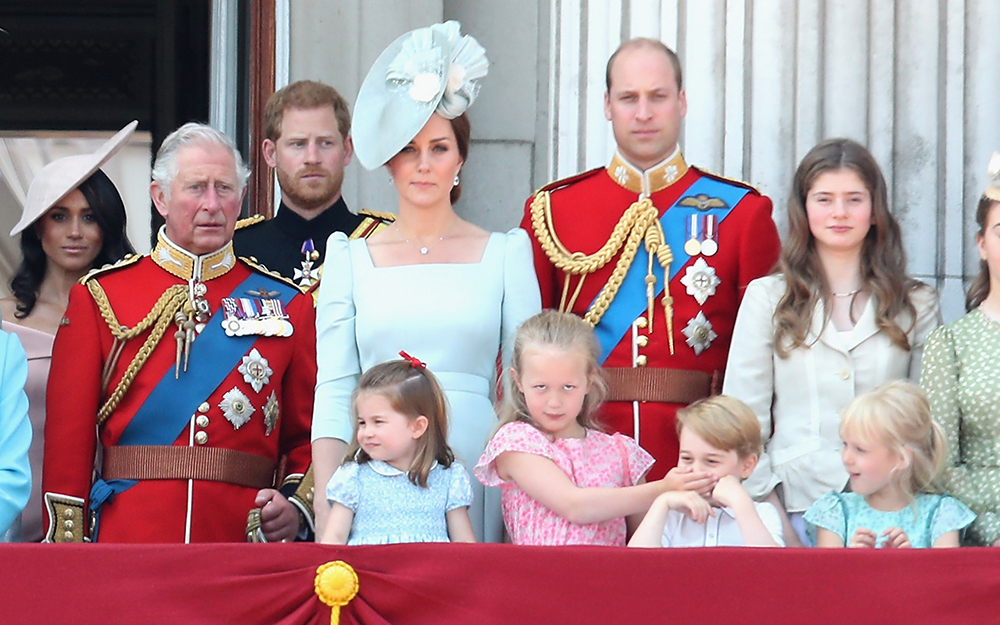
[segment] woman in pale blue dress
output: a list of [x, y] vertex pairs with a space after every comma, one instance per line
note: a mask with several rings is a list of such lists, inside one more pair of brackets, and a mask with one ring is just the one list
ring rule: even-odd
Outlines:
[[[367, 239], [350, 241], [341, 233], [330, 237], [317, 308], [318, 372], [313, 429], [313, 466], [317, 492], [322, 492], [341, 460], [354, 430], [348, 402], [362, 371], [395, 357], [401, 349], [424, 361], [444, 387], [450, 406], [449, 444], [465, 467], [474, 466], [497, 422], [493, 408], [498, 361], [506, 370], [516, 326], [541, 308], [528, 235], [521, 229], [491, 234], [457, 216], [452, 206], [461, 192], [460, 173], [468, 155], [470, 125], [464, 113], [478, 91], [478, 80], [487, 74], [485, 51], [469, 36], [461, 37], [457, 21], [409, 32], [390, 45], [373, 65], [360, 91], [356, 105], [353, 135], [358, 160], [369, 170], [385, 166], [398, 193], [398, 217], [394, 224]], [[502, 541], [499, 492], [487, 492], [474, 482], [474, 500], [469, 511], [478, 540]], [[317, 531], [324, 525], [328, 509], [316, 500]]]

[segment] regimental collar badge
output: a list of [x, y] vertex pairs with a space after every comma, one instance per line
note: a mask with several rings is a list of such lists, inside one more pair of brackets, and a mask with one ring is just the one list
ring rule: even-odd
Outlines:
[[278, 422], [280, 410], [278, 400], [275, 392], [273, 389], [264, 407], [264, 411], [265, 435], [268, 436], [272, 433]]
[[260, 298], [234, 298], [228, 297], [222, 299], [223, 314], [222, 325], [228, 336], [243, 336], [252, 335], [285, 337], [293, 334], [294, 329], [280, 299]]
[[177, 245], [169, 239], [165, 233], [165, 227], [161, 227], [157, 236], [157, 243], [150, 255], [152, 261], [164, 270], [179, 278], [189, 281], [196, 281], [203, 282], [223, 276], [236, 266], [236, 260], [231, 241], [222, 248], [212, 253], [203, 255], [195, 255]]
[[266, 358], [262, 357], [257, 349], [253, 348], [248, 355], [242, 358], [242, 363], [238, 368], [239, 373], [243, 375], [244, 381], [252, 387], [255, 392], [259, 393], [265, 385], [267, 385], [273, 372], [269, 366]]
[[682, 332], [687, 338], [686, 342], [694, 351], [696, 355], [699, 355], [711, 345], [712, 341], [717, 338], [717, 334], [713, 330], [711, 324], [702, 311], [699, 311], [695, 317], [689, 320]]
[[716, 293], [716, 289], [721, 283], [713, 267], [709, 266], [704, 259], [699, 257], [694, 264], [685, 268], [685, 275], [681, 278], [681, 282], [686, 288], [687, 294], [693, 296], [699, 305], [704, 305], [708, 298]]
[[315, 248], [313, 240], [310, 238], [303, 243], [301, 250], [303, 254], [304, 258], [301, 262], [301, 269], [295, 267], [293, 278], [302, 287], [307, 289], [311, 287], [318, 281], [319, 277], [318, 267], [314, 266], [319, 259], [319, 253]]
[[678, 147], [671, 156], [660, 163], [645, 171], [640, 170], [626, 160], [617, 151], [607, 168], [607, 172], [616, 183], [638, 195], [643, 194], [647, 196], [668, 187], [686, 174], [689, 168], [684, 159]]
[[237, 430], [248, 422], [255, 410], [248, 397], [241, 391], [237, 387], [233, 387], [231, 390], [225, 393], [219, 407], [223, 412], [226, 419], [230, 421]]

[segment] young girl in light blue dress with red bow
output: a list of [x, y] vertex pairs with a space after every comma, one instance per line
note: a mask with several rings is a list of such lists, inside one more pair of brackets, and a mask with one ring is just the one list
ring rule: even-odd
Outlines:
[[928, 401], [922, 390], [909, 382], [895, 380], [854, 399], [843, 411], [840, 432], [843, 441], [842, 460], [850, 476], [850, 492], [842, 493], [831, 492], [817, 500], [803, 516], [816, 530], [817, 547], [898, 548], [955, 547], [959, 546], [959, 533], [976, 518], [964, 504], [949, 496], [931, 493], [930, 486], [942, 467], [946, 454], [944, 434], [932, 419]]
[[445, 395], [436, 379], [422, 362], [401, 351], [402, 359], [376, 365], [362, 375], [351, 401], [351, 412], [355, 422], [355, 435], [343, 463], [331, 478], [326, 488], [326, 496], [332, 507], [321, 542], [347, 545], [422, 542], [476, 542], [468, 511], [472, 498], [470, 478], [447, 444], [447, 405]]

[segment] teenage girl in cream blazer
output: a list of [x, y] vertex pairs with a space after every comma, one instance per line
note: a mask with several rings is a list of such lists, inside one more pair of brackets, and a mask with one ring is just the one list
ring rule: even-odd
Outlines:
[[[799, 538], [806, 539], [801, 514], [824, 493], [843, 490], [849, 480], [840, 458], [839, 413], [855, 396], [896, 378], [918, 379], [923, 342], [941, 320], [937, 295], [931, 288], [905, 276], [905, 258], [898, 224], [889, 211], [884, 177], [866, 148], [844, 138], [821, 142], [806, 155], [796, 173], [789, 205], [789, 233], [778, 267], [780, 273], [749, 283], [736, 320], [723, 391], [746, 402], [757, 413], [766, 445], [756, 470], [744, 484], [755, 498], [771, 501], [787, 512]], [[792, 547], [795, 536], [786, 528]]]

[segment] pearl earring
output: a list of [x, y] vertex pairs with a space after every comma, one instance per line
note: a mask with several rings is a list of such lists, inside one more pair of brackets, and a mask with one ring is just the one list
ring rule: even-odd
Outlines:
[[453, 186], [457, 186], [460, 184], [460, 180], [459, 175], [460, 174], [456, 173], [453, 183]]

